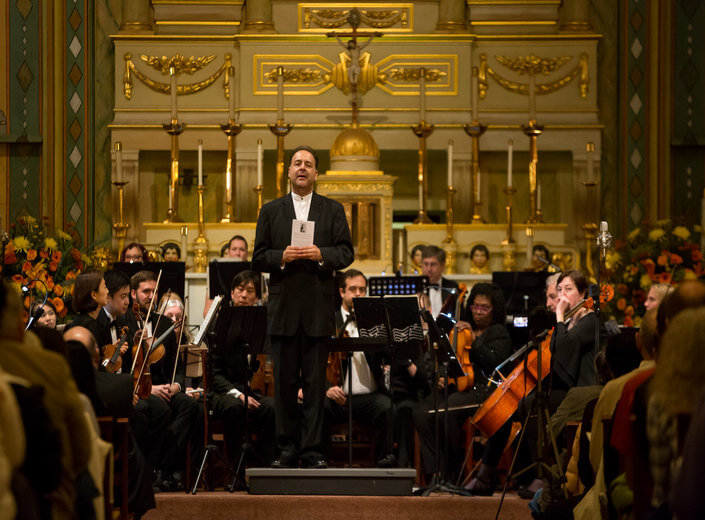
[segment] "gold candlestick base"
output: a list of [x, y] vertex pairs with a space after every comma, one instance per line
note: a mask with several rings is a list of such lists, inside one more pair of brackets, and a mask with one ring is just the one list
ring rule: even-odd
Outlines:
[[113, 229], [115, 230], [118, 246], [118, 256], [124, 247], [127, 232], [130, 227], [129, 223], [124, 222], [124, 186], [129, 183], [126, 181], [116, 181], [111, 184], [116, 185], [118, 192], [118, 222], [113, 224]]
[[193, 248], [194, 258], [194, 270], [199, 273], [206, 272], [208, 260], [207, 259], [208, 243], [205, 234], [204, 209], [204, 198], [205, 186], [202, 185], [197, 186], [198, 196], [198, 237], [195, 239]]
[[526, 221], [527, 224], [543, 223], [543, 214], [538, 207], [537, 200], [537, 181], [538, 175], [537, 171], [538, 157], [538, 148], [537, 144], [538, 138], [543, 132], [544, 128], [543, 125], [538, 125], [535, 119], [531, 119], [528, 125], [522, 125], [523, 132], [530, 138], [529, 147], [529, 187], [530, 209], [529, 216]]
[[236, 136], [243, 130], [244, 125], [236, 122], [230, 118], [227, 124], [220, 125], [221, 129], [227, 137], [228, 145], [227, 149], [226, 172], [226, 207], [225, 214], [219, 222], [223, 223], [235, 222], [233, 205], [235, 180], [236, 158]]
[[481, 216], [481, 195], [478, 190], [480, 170], [479, 169], [479, 138], [487, 131], [487, 126], [481, 124], [478, 120], [474, 120], [471, 124], [464, 125], [465, 132], [471, 137], [472, 145], [472, 157], [471, 170], [472, 184], [471, 188], [472, 198], [472, 214], [471, 223], [480, 223], [484, 222]]
[[257, 215], [258, 217], [262, 206], [262, 199], [263, 185], [259, 185], [253, 188], [253, 190], [257, 196]]
[[163, 129], [171, 136], [171, 156], [170, 167], [169, 190], [169, 209], [164, 223], [183, 222], [178, 213], [178, 194], [177, 190], [178, 186], [179, 168], [179, 151], [178, 136], [183, 132], [186, 127], [186, 123], [180, 123], [178, 119], [172, 118], [170, 123], [166, 124], [162, 124]]
[[513, 196], [517, 190], [512, 187], [508, 187], [503, 190], [506, 196], [507, 200], [506, 210], [507, 214], [507, 234], [505, 238], [501, 243], [503, 245], [508, 245], [516, 243], [513, 238], [513, 232], [512, 225], [513, 227], [512, 216], [512, 202]]
[[512, 242], [513, 243], [503, 244], [503, 252], [502, 250], [503, 258], [503, 267], [505, 271], [514, 271], [516, 267], [516, 245]]
[[286, 181], [287, 177], [284, 172], [284, 139], [295, 125], [289, 123], [285, 123], [283, 119], [278, 119], [276, 124], [269, 124], [269, 129], [277, 138], [277, 152], [276, 177], [277, 197], [281, 197], [287, 191], [286, 186]]
[[432, 133], [434, 129], [434, 125], [428, 125], [424, 119], [416, 125], [412, 125], [411, 128], [414, 133], [419, 139], [419, 149], [418, 178], [420, 186], [421, 196], [421, 206], [414, 222], [416, 224], [433, 223], [428, 216], [427, 201], [428, 192], [427, 169], [427, 159], [426, 140]]
[[446, 231], [446, 237], [443, 242], [443, 248], [446, 253], [446, 272], [450, 274], [455, 274], [457, 271], [457, 243], [454, 238], [454, 215], [453, 198], [457, 190], [452, 186], [447, 187]]

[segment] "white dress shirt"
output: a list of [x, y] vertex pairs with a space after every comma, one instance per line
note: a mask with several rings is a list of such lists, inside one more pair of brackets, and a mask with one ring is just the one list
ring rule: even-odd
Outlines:
[[311, 202], [312, 198], [313, 192], [310, 193], [302, 197], [296, 194], [292, 190], [291, 194], [295, 211], [296, 219], [301, 220], [307, 221]]
[[443, 305], [443, 301], [442, 290], [440, 284], [439, 285], [429, 286], [428, 290], [429, 292], [429, 298], [431, 305], [431, 313], [434, 319], [437, 318], [441, 311]]
[[[343, 391], [347, 394], [349, 386], [348, 378], [352, 375], [352, 395], [359, 395], [372, 393], [378, 389], [373, 375], [363, 351], [355, 351], [352, 358], [351, 369], [347, 372], [343, 386]], [[346, 331], [348, 331], [349, 337], [360, 337], [355, 320], [351, 320], [346, 326]], [[341, 304], [340, 312], [344, 323], [347, 319], [349, 314]]]

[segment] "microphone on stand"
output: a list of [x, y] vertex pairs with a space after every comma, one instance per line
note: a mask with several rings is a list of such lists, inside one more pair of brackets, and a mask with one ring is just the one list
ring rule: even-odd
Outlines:
[[28, 330], [35, 322], [41, 318], [44, 313], [44, 307], [46, 303], [48, 296], [48, 291], [45, 283], [38, 279], [28, 280], [27, 284], [23, 284], [21, 290], [24, 295], [29, 295], [30, 289], [29, 285], [33, 282], [43, 284], [45, 293], [43, 302], [38, 306], [34, 313], [30, 316], [25, 330]]
[[608, 230], [608, 224], [605, 220], [600, 222], [599, 232], [597, 236], [596, 242], [597, 246], [601, 248], [603, 259], [604, 259], [606, 255], [606, 249], [610, 247], [612, 243], [612, 236]]

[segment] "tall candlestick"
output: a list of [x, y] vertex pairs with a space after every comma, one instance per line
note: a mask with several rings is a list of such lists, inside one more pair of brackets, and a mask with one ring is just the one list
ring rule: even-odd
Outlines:
[[478, 85], [478, 68], [473, 66], [472, 70], [471, 85], [471, 93], [472, 115], [473, 122], [479, 121], [479, 108]]
[[116, 142], [115, 145], [116, 167], [116, 178], [118, 182], [123, 182], [123, 176], [122, 153], [122, 147], [121, 142]]
[[279, 66], [277, 69], [277, 96], [278, 121], [283, 121], [284, 117], [284, 82], [283, 67]]
[[451, 187], [453, 186], [453, 141], [449, 139], [448, 146], [448, 156], [447, 158], [448, 164], [447, 168], [448, 186]]
[[510, 188], [512, 187], [512, 180], [513, 158], [513, 140], [509, 139], [508, 142], [508, 155], [507, 178], [507, 187]]
[[540, 179], [537, 183], [537, 204], [536, 202], [537, 211], [541, 211], [541, 182]]
[[425, 76], [426, 72], [426, 68], [421, 68], [420, 77], [420, 120], [425, 122], [426, 112], [426, 78]]
[[423, 208], [423, 180], [424, 176], [423, 175], [423, 171], [421, 166], [419, 166], [419, 172], [418, 176], [419, 186], [419, 208]]
[[263, 183], [263, 155], [262, 140], [258, 138], [257, 147], [257, 185], [262, 187]]
[[587, 165], [586, 178], [588, 182], [595, 182], [594, 173], [594, 143], [590, 142], [586, 143], [587, 159]]
[[529, 80], [529, 121], [536, 121], [535, 91], [535, 77], [533, 73], [530, 73]]
[[185, 262], [187, 257], [187, 247], [188, 229], [187, 225], [180, 228], [181, 242], [181, 256], [180, 261]]
[[480, 203], [481, 199], [481, 171], [478, 170], [477, 180], [476, 189], [476, 203]]
[[203, 177], [202, 168], [203, 158], [202, 156], [203, 152], [203, 148], [202, 141], [200, 138], [198, 141], [198, 186], [203, 186]]
[[228, 67], [229, 81], [229, 119], [235, 121], [235, 76], [234, 78], [235, 71], [234, 67]]
[[171, 120], [177, 120], [177, 82], [176, 75], [174, 67], [170, 67], [170, 82], [171, 104]]

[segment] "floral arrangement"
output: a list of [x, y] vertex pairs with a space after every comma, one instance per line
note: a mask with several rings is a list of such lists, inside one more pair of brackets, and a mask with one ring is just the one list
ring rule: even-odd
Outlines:
[[[73, 237], [68, 233], [57, 229], [53, 234], [48, 233], [46, 227], [30, 216], [26, 216], [10, 226], [10, 231], [1, 238], [4, 246], [2, 263], [0, 261], [0, 275], [14, 283], [19, 291], [24, 284], [38, 297], [44, 298], [46, 285], [47, 298], [56, 306], [58, 318], [66, 317], [68, 310], [64, 301], [64, 297], [70, 297], [75, 279], [79, 273], [91, 263], [91, 259], [74, 246]], [[31, 300], [28, 294], [24, 299], [25, 310], [29, 310]], [[33, 281], [40, 280], [44, 285]]]
[[607, 273], [606, 279], [615, 286], [615, 298], [604, 307], [605, 315], [627, 326], [639, 326], [642, 316], [645, 311], [644, 304], [650, 286], [655, 283], [677, 285], [681, 280], [698, 278], [705, 273], [702, 252], [698, 243], [690, 240], [694, 233], [700, 233], [701, 229], [697, 225], [692, 232], [684, 226], [676, 225], [670, 220], [660, 220], [651, 225], [646, 223], [628, 233], [626, 241], [617, 241], [614, 250], [608, 252], [605, 261]]

